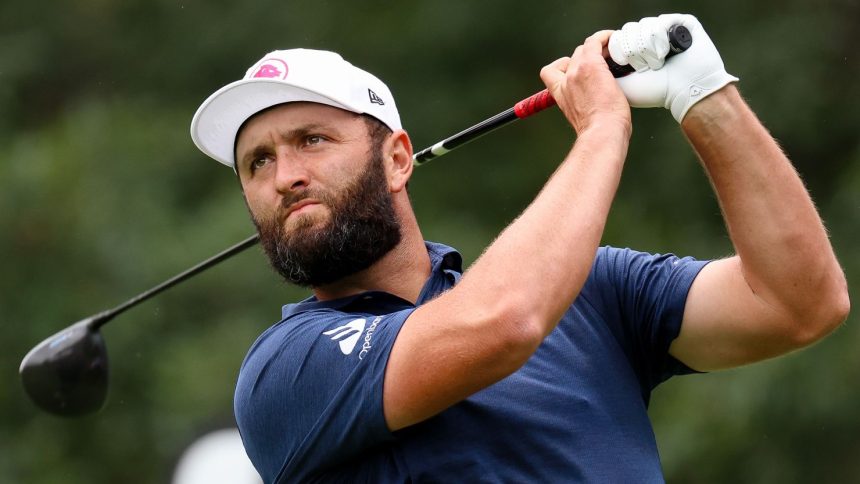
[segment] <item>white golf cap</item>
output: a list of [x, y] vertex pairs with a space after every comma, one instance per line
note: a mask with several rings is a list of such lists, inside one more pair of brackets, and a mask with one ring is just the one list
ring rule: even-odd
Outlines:
[[195, 114], [191, 124], [191, 136], [196, 146], [207, 155], [228, 166], [234, 166], [234, 143], [239, 130], [243, 123], [255, 114], [270, 107], [287, 102], [306, 101], [325, 104], [353, 112], [367, 114], [381, 121], [393, 130], [401, 128], [400, 118], [391, 92], [383, 82], [373, 75], [352, 65], [335, 52], [305, 49], [272, 51], [248, 69], [243, 79], [236, 81], [221, 88], [204, 101]]

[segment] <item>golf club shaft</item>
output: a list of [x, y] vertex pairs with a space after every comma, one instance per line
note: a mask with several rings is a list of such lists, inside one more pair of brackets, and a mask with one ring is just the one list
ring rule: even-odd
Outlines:
[[[544, 90], [518, 102], [513, 107], [460, 132], [416, 153], [413, 158], [413, 163], [416, 167], [447, 153], [494, 130], [518, 120], [532, 115], [557, 104], [548, 91]], [[669, 40], [670, 49], [665, 58], [667, 58], [687, 50], [693, 42], [688, 29], [679, 25], [675, 25], [667, 32]], [[630, 65], [619, 65], [610, 58], [605, 60], [611, 73], [616, 78], [623, 77], [635, 71]]]
[[413, 164], [417, 167], [431, 160], [448, 153], [452, 150], [501, 127], [555, 105], [555, 101], [546, 89], [518, 102], [515, 106], [462, 131], [416, 153], [413, 157]]
[[171, 278], [152, 288], [134, 297], [114, 308], [103, 312], [94, 317], [91, 325], [93, 329], [97, 329], [119, 314], [187, 279], [239, 253], [256, 244], [259, 239], [259, 235], [255, 234], [250, 237]]

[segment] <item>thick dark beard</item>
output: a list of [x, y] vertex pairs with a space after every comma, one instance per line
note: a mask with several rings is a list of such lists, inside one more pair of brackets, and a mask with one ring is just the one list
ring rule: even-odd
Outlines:
[[338, 195], [308, 192], [284, 205], [306, 198], [314, 198], [324, 203], [331, 211], [331, 220], [323, 227], [314, 229], [312, 220], [305, 224], [300, 223], [287, 235], [276, 216], [268, 220], [258, 220], [251, 214], [260, 235], [261, 244], [269, 259], [271, 265], [287, 282], [306, 287], [316, 287], [326, 285], [368, 268], [395, 247], [401, 240], [400, 223], [395, 214], [379, 150], [374, 149], [367, 167], [357, 179]]

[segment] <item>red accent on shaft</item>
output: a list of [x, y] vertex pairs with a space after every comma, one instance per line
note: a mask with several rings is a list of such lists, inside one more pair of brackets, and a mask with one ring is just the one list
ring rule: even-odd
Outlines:
[[514, 111], [517, 117], [521, 119], [541, 111], [557, 104], [553, 97], [549, 94], [548, 90], [544, 89], [544, 90], [533, 95], [517, 103], [514, 107]]

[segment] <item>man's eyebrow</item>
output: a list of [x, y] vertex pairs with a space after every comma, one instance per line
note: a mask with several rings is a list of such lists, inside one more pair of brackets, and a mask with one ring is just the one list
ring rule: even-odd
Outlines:
[[265, 144], [259, 144], [249, 151], [240, 158], [239, 163], [244, 166], [256, 159], [263, 156], [267, 154], [271, 151]]
[[[288, 142], [305, 136], [319, 130], [324, 129], [330, 131], [335, 129], [332, 125], [324, 123], [308, 123], [289, 130], [279, 132], [278, 135], [281, 141]], [[271, 150], [268, 140], [259, 143], [239, 158], [239, 163], [246, 164], [259, 157], [268, 154]]]
[[309, 133], [323, 129], [331, 130], [332, 126], [325, 123], [308, 123], [286, 131], [278, 132], [282, 141], [288, 141], [308, 135]]

